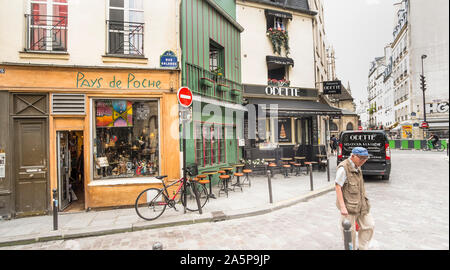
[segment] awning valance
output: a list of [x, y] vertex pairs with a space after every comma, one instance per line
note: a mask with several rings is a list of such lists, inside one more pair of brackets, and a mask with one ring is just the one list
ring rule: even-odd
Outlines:
[[273, 16], [281, 18], [289, 19], [292, 20], [292, 15], [293, 14], [289, 13], [275, 10], [267, 9], [265, 11], [266, 18], [268, 16]]
[[266, 110], [268, 113], [272, 105], [277, 105], [277, 110], [278, 116], [290, 117], [301, 116], [324, 115], [342, 115], [342, 111], [340, 109], [321, 103], [313, 101], [303, 100], [274, 99], [254, 98], [248, 98], [249, 104], [258, 104], [266, 106]]
[[281, 65], [290, 65], [294, 66], [294, 61], [292, 58], [284, 57], [270, 56], [266, 56], [266, 62], [269, 63]]

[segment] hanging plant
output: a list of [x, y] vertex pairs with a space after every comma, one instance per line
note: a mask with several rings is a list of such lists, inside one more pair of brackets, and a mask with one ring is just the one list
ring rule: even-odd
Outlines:
[[290, 51], [289, 44], [289, 37], [287, 31], [283, 30], [280, 28], [277, 29], [269, 28], [266, 33], [266, 34], [271, 42], [272, 43], [273, 51], [279, 55], [281, 55], [281, 51], [283, 47], [285, 50], [286, 56], [288, 56]]

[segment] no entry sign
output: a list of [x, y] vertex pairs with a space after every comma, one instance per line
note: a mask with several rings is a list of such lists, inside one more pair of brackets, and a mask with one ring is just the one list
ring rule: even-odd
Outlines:
[[178, 100], [181, 105], [185, 107], [189, 107], [192, 103], [193, 97], [191, 90], [187, 87], [181, 87], [178, 91], [177, 96]]

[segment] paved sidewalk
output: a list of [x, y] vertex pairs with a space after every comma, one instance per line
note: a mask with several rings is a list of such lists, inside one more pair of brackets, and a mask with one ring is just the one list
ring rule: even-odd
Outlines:
[[[328, 181], [327, 172], [313, 171], [313, 183], [314, 191], [311, 191], [309, 175], [293, 176], [286, 178], [282, 175], [276, 174], [272, 181], [273, 204], [269, 200], [268, 180], [266, 176], [251, 176], [251, 187], [244, 186], [242, 192], [238, 189], [230, 192], [228, 198], [223, 193], [216, 199], [210, 199], [203, 209], [203, 214], [188, 211], [184, 215], [182, 206], [177, 207], [178, 211], [168, 208], [158, 220], [148, 221], [140, 219], [133, 208], [106, 210], [72, 213], [60, 213], [58, 219], [58, 230], [53, 230], [53, 215], [22, 218], [7, 220], [0, 220], [0, 246], [18, 245], [37, 242], [77, 238], [148, 229], [215, 221], [219, 219], [233, 219], [263, 214], [283, 208], [325, 193], [334, 190], [333, 182], [336, 165], [336, 156], [330, 158], [330, 181]], [[218, 187], [213, 186], [213, 191], [217, 198]]]

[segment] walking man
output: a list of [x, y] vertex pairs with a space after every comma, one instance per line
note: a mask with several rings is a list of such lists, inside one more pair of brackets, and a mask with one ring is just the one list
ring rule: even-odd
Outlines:
[[363, 177], [360, 167], [366, 162], [369, 157], [367, 149], [360, 147], [353, 148], [351, 156], [347, 159], [343, 161], [338, 165], [336, 173], [335, 186], [336, 194], [337, 198], [336, 205], [340, 211], [341, 215], [340, 223], [341, 231], [343, 231], [342, 222], [344, 219], [348, 219], [351, 225], [353, 249], [356, 249], [355, 243], [356, 238], [355, 221], [359, 224], [358, 238], [359, 250], [367, 250], [369, 243], [372, 238], [374, 230], [374, 222], [372, 217], [369, 212], [370, 208], [369, 202], [366, 196]]

